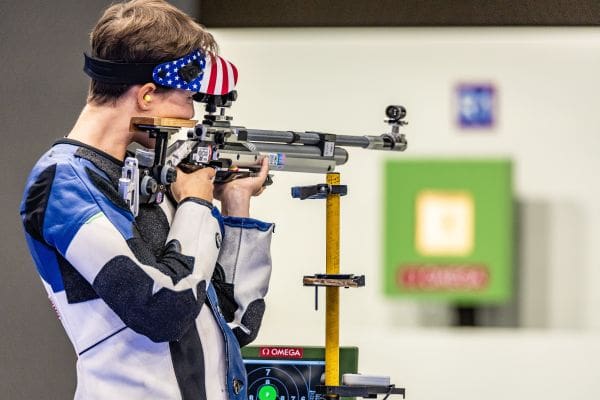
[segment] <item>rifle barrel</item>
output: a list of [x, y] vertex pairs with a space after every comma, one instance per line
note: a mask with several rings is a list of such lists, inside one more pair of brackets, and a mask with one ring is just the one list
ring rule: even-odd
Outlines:
[[402, 146], [402, 140], [389, 134], [385, 134], [376, 136], [370, 135], [357, 136], [351, 135], [335, 135], [326, 133], [312, 132], [279, 131], [255, 129], [246, 129], [242, 129], [247, 132], [247, 140], [251, 142], [262, 142], [309, 145], [315, 146], [319, 144], [323, 135], [329, 135], [335, 137], [335, 142], [336, 146], [357, 147], [384, 150], [404, 150], [405, 146]]

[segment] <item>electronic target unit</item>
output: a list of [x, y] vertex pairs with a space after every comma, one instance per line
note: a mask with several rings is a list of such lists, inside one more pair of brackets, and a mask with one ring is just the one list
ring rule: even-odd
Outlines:
[[[321, 398], [316, 391], [316, 387], [323, 384], [325, 369], [325, 349], [321, 347], [275, 346], [249, 346], [242, 349], [245, 364], [248, 378], [248, 400], [316, 400]], [[341, 347], [340, 352], [340, 381], [343, 374], [356, 374], [358, 367], [358, 347]]]

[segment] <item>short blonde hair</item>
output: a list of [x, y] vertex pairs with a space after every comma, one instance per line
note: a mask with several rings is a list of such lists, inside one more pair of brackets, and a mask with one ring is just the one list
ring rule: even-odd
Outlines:
[[[218, 47], [212, 35], [206, 31], [204, 27], [180, 10], [163, 0], [133, 0], [128, 2], [111, 5], [104, 13], [90, 34], [92, 56], [110, 61], [159, 63], [180, 58], [196, 49], [201, 49], [210, 53], [218, 53]], [[98, 104], [115, 103], [117, 99], [127, 91], [131, 85], [125, 84], [109, 84], [92, 80], [88, 96], [88, 101]]]

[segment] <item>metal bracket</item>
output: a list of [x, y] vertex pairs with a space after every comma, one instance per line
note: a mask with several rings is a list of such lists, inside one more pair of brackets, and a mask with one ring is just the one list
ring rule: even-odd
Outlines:
[[361, 287], [365, 286], [365, 275], [357, 276], [350, 274], [316, 274], [311, 276], [304, 276], [303, 281], [303, 286], [308, 286], [343, 287], [347, 288], [354, 287]]
[[395, 385], [383, 386], [333, 386], [317, 385], [315, 389], [317, 394], [324, 396], [349, 397], [377, 398], [378, 395], [384, 395], [383, 400], [387, 399], [390, 395], [395, 394], [401, 395], [405, 398], [405, 388], [396, 388]]
[[325, 199], [328, 195], [332, 194], [336, 194], [344, 197], [347, 193], [347, 185], [341, 185], [316, 184], [318, 185], [306, 186], [292, 187], [291, 194], [293, 198], [299, 198], [300, 200], [311, 199]]
[[315, 310], [318, 310], [318, 291], [319, 287], [333, 287], [356, 288], [365, 286], [365, 275], [357, 276], [350, 274], [316, 274], [312, 276], [303, 276], [303, 286], [315, 286]]
[[318, 146], [321, 151], [321, 155], [324, 157], [333, 158], [335, 149], [336, 140], [336, 136], [332, 134], [320, 133], [315, 132], [319, 137], [319, 141]]
[[130, 209], [134, 216], [138, 216], [139, 206], [139, 192], [140, 176], [138, 160], [134, 157], [127, 157], [122, 168], [122, 175], [119, 181], [119, 195], [125, 202]]

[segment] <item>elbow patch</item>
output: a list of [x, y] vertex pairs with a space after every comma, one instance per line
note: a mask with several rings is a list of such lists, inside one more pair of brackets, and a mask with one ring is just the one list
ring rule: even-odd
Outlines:
[[153, 289], [154, 281], [143, 271], [138, 267], [134, 261], [125, 256], [117, 256], [109, 261], [94, 279], [93, 288], [108, 305], [123, 321], [130, 328], [156, 342], [166, 342], [180, 339], [194, 322], [206, 297], [206, 282], [202, 281], [197, 285], [195, 294], [191, 289], [178, 292], [163, 288], [153, 295]]
[[127, 240], [127, 243], [132, 252], [139, 261], [145, 265], [149, 265], [157, 269], [162, 273], [170, 277], [174, 285], [175, 285], [182, 279], [188, 276], [193, 272], [194, 264], [194, 257], [184, 255], [180, 253], [181, 246], [177, 240], [172, 240], [165, 246], [159, 259], [153, 254], [151, 248], [146, 244], [142, 238], [135, 236], [131, 239]]
[[56, 253], [57, 261], [62, 279], [67, 300], [69, 304], [78, 303], [96, 299], [99, 297], [98, 295], [90, 284], [68, 261], [57, 252]]
[[265, 309], [265, 303], [263, 299], [257, 299], [249, 304], [246, 311], [243, 316], [241, 321], [243, 326], [249, 330], [249, 333], [245, 333], [241, 328], [237, 327], [233, 330], [241, 346], [245, 346], [255, 340], [258, 334], [264, 313]]
[[211, 281], [217, 294], [221, 311], [223, 316], [227, 322], [233, 322], [235, 311], [239, 308], [234, 297], [234, 285], [230, 283], [225, 283], [225, 274], [221, 265], [217, 262]]

